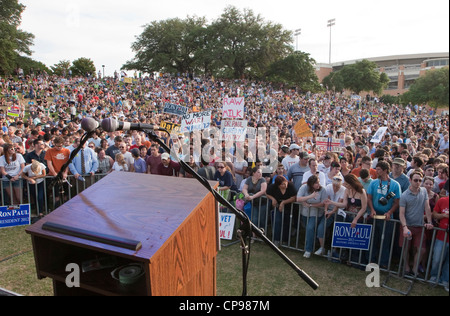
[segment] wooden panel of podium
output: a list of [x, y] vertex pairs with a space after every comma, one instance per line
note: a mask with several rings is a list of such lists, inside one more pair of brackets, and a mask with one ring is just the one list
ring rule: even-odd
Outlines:
[[[216, 257], [218, 250], [218, 227], [217, 204], [212, 194], [196, 180], [192, 179], [122, 172], [113, 172], [59, 207], [54, 211], [26, 229], [27, 233], [31, 234], [38, 278], [51, 277], [53, 281], [55, 295], [150, 295], [155, 296], [216, 295]], [[68, 269], [73, 262], [79, 269], [79, 286], [67, 287], [67, 281], [75, 270]], [[133, 266], [137, 267], [134, 272], [141, 270], [142, 276], [133, 274]]]

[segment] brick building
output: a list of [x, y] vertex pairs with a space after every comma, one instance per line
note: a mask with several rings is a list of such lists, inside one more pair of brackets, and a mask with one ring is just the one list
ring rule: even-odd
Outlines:
[[[375, 62], [378, 66], [377, 70], [384, 72], [388, 75], [390, 82], [387, 89], [383, 91], [383, 94], [396, 95], [402, 94], [407, 91], [410, 85], [414, 83], [415, 80], [421, 76], [428, 70], [441, 68], [449, 65], [449, 52], [444, 53], [432, 53], [418, 54], [398, 55], [381, 57], [367, 58], [367, 60]], [[333, 71], [336, 71], [342, 68], [343, 66], [353, 64], [363, 59], [359, 59], [329, 64], [315, 64], [315, 70], [320, 82]]]

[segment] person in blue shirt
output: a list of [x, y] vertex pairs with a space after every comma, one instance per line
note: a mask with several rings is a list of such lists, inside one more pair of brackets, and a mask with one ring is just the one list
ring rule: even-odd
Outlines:
[[69, 168], [70, 172], [74, 175], [75, 179], [85, 182], [85, 187], [89, 186], [93, 183], [95, 173], [97, 170], [99, 165], [96, 154], [94, 150], [88, 147], [86, 147], [86, 143], [84, 143], [81, 149], [73, 159], [71, 163], [69, 164]]
[[138, 148], [133, 148], [131, 151], [131, 153], [134, 159], [134, 165], [133, 163], [134, 171], [134, 172], [139, 173], [146, 173], [147, 171], [147, 165], [145, 160], [141, 157], [140, 156], [140, 152]]
[[367, 193], [368, 199], [368, 205], [371, 212], [371, 217], [375, 219], [375, 226], [372, 250], [372, 262], [378, 263], [383, 267], [387, 267], [391, 246], [392, 236], [394, 227], [394, 223], [392, 220], [394, 213], [399, 209], [399, 201], [402, 191], [399, 183], [389, 177], [390, 167], [389, 163], [385, 161], [380, 161], [376, 166], [376, 170], [378, 178], [371, 182]]

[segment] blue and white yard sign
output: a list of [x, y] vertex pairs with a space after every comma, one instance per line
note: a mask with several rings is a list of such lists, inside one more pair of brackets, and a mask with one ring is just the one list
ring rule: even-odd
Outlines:
[[22, 205], [0, 206], [0, 228], [25, 225], [30, 225], [30, 204], [20, 204]]
[[358, 224], [353, 228], [351, 227], [351, 223], [339, 222], [335, 222], [334, 225], [332, 244], [332, 247], [336, 247], [354, 249], [365, 250], [369, 250], [371, 234], [372, 230], [372, 225], [364, 224]]

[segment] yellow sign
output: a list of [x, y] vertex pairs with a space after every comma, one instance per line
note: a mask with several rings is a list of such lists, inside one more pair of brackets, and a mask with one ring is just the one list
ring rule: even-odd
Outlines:
[[162, 121], [160, 125], [160, 127], [164, 128], [170, 133], [174, 132], [175, 133], [179, 133], [180, 131], [181, 126], [182, 125], [169, 122]]
[[313, 135], [308, 124], [306, 122], [304, 118], [302, 118], [295, 124], [294, 129], [295, 132], [298, 137], [312, 137]]

